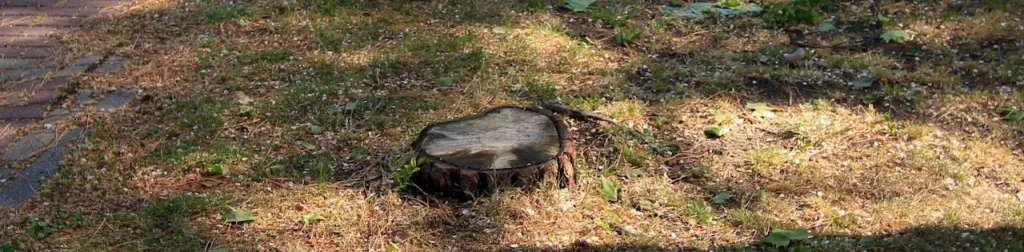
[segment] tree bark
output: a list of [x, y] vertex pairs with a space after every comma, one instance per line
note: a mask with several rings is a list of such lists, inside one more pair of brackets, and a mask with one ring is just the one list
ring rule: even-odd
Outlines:
[[431, 125], [422, 130], [413, 146], [425, 160], [420, 169], [412, 178], [415, 183], [427, 192], [442, 194], [458, 194], [476, 196], [487, 194], [503, 187], [533, 187], [541, 183], [566, 187], [575, 186], [576, 174], [573, 164], [573, 150], [570, 136], [562, 119], [547, 110], [506, 106], [492, 109], [476, 115]]

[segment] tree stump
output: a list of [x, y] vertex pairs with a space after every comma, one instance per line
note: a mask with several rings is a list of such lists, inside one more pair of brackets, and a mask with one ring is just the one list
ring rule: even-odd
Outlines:
[[412, 181], [428, 192], [448, 194], [484, 195], [506, 186], [531, 187], [542, 182], [554, 184], [563, 187], [575, 185], [575, 171], [573, 167], [571, 139], [561, 118], [546, 110], [506, 106], [492, 109], [477, 115], [431, 125], [423, 129], [413, 146], [425, 160]]

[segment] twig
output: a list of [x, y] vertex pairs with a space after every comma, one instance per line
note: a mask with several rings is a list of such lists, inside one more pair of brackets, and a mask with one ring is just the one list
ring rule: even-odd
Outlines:
[[584, 111], [564, 105], [541, 101], [541, 107], [550, 111], [557, 113], [563, 114], [578, 120], [584, 120], [591, 121], [595, 120], [607, 122], [619, 126], [625, 127], [613, 119], [606, 116], [591, 112]]

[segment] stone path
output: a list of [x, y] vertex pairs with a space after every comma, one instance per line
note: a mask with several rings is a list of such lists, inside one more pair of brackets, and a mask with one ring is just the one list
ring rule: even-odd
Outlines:
[[33, 195], [41, 180], [56, 173], [60, 166], [61, 159], [69, 152], [69, 148], [88, 135], [88, 130], [72, 125], [66, 125], [75, 117], [86, 113], [107, 112], [118, 109], [131, 101], [133, 93], [126, 91], [105, 92], [93, 90], [75, 90], [78, 75], [89, 73], [115, 73], [131, 63], [130, 59], [115, 55], [87, 55], [63, 64], [70, 51], [56, 36], [80, 30], [88, 18], [108, 12], [111, 7], [123, 4], [126, 0], [0, 0], [0, 208], [16, 208]]

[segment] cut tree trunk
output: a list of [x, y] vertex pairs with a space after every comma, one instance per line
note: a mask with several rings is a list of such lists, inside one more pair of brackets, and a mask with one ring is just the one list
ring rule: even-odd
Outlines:
[[486, 194], [504, 186], [531, 187], [543, 182], [563, 187], [575, 186], [575, 171], [573, 167], [571, 139], [561, 118], [545, 110], [531, 108], [509, 107], [498, 107], [477, 115], [446, 122], [434, 124], [423, 129], [414, 145], [420, 156], [426, 159], [412, 181], [428, 192], [444, 194], [452, 193], [474, 195]]

